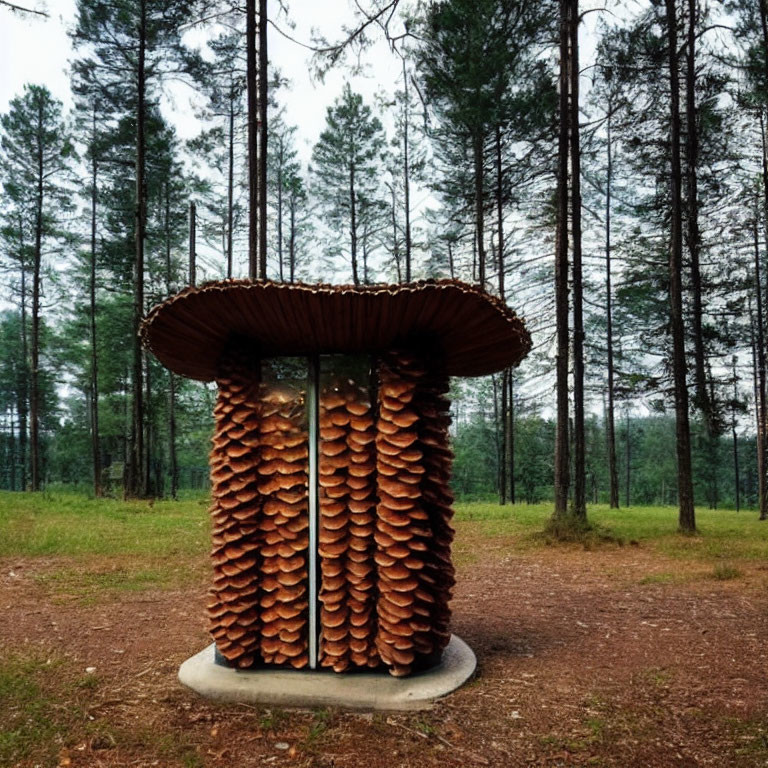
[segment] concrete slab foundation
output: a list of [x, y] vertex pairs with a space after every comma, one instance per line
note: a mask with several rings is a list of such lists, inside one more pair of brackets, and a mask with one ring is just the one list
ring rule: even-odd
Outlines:
[[435, 701], [457, 689], [472, 676], [476, 668], [476, 658], [471, 648], [453, 634], [439, 664], [429, 670], [403, 678], [395, 678], [385, 672], [335, 673], [328, 671], [287, 670], [277, 669], [237, 670], [214, 663], [214, 644], [182, 663], [178, 675], [180, 682], [205, 697], [230, 702], [240, 702], [302, 708], [325, 706], [368, 711], [375, 710], [394, 711], [427, 709]]

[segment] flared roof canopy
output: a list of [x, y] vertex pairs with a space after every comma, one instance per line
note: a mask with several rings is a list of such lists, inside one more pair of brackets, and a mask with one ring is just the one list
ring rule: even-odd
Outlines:
[[222, 351], [233, 337], [251, 339], [262, 355], [309, 355], [319, 353], [352, 353], [385, 351], [401, 344], [422, 343], [442, 351], [449, 376], [476, 376], [488, 374], [518, 363], [531, 350], [531, 338], [523, 322], [503, 302], [476, 287], [455, 280], [423, 281], [405, 284], [365, 286], [338, 286], [242, 280], [225, 280], [185, 289], [153, 308], [143, 322], [140, 331], [143, 342], [167, 368], [183, 376], [204, 381], [214, 380]]

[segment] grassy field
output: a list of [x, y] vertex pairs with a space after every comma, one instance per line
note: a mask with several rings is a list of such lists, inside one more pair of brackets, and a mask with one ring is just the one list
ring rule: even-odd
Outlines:
[[[136, 562], [151, 563], [158, 559], [166, 563], [208, 551], [208, 498], [197, 497], [179, 501], [128, 502], [112, 499], [89, 499], [81, 495], [64, 493], [27, 494], [0, 492], [0, 556], [60, 556], [70, 558], [86, 558], [90, 556], [129, 556]], [[698, 536], [688, 537], [677, 534], [677, 510], [672, 507], [633, 507], [611, 511], [606, 505], [594, 505], [587, 511], [594, 530], [584, 538], [583, 546], [613, 543], [621, 545], [641, 544], [673, 557], [696, 558], [708, 561], [749, 560], [768, 557], [768, 521], [759, 521], [755, 511], [697, 509]], [[511, 550], [525, 550], [554, 543], [543, 533], [552, 510], [550, 503], [507, 505], [474, 502], [456, 504], [455, 524], [460, 534], [463, 527], [470, 527], [493, 539], [508, 540]]]
[[[206, 570], [209, 536], [208, 499], [198, 496], [176, 501], [124, 501], [113, 499], [95, 499], [72, 493], [27, 494], [0, 492], [0, 557], [50, 558], [55, 564], [41, 571], [37, 578], [50, 593], [90, 601], [107, 599], [122, 591], [183, 587], [201, 578]], [[471, 531], [514, 553], [555, 545], [568, 547], [641, 546], [674, 558], [694, 559], [711, 565], [717, 579], [738, 576], [741, 561], [768, 560], [768, 521], [760, 522], [755, 511], [697, 509], [698, 536], [688, 537], [676, 533], [676, 509], [669, 507], [635, 507], [613, 510], [602, 504], [588, 508], [592, 528], [581, 541], [568, 545], [553, 541], [544, 531], [552, 509], [549, 503], [508, 505], [475, 502], [456, 504], [456, 564], [474, 563], [483, 553], [461, 533]], [[664, 580], [667, 576], [655, 574], [648, 578]]]
[[[30, 585], [29, 594], [51, 608], [44, 608], [58, 622], [71, 620], [70, 631], [80, 632], [83, 612], [93, 610], [107, 616], [124, 601], [138, 613], [151, 609], [135, 601], [160, 594], [180, 599], [168, 590], [186, 589], [178, 603], [197, 613], [190, 596], [207, 585], [209, 530], [206, 498], [194, 497], [179, 501], [135, 502], [90, 499], [71, 493], [14, 494], [0, 492], [0, 580], [20, 570]], [[698, 535], [690, 537], [677, 534], [676, 508], [668, 507], [609, 510], [605, 505], [588, 508], [592, 528], [580, 541], [558, 543], [544, 532], [552, 509], [550, 504], [505, 506], [489, 503], [456, 504], [455, 559], [465, 584], [478, 572], [507, 572], [515, 579], [515, 553], [526, 562], [540, 561], [547, 572], [563, 559], [595, 579], [598, 572], [610, 592], [612, 580], [624, 579], [622, 589], [636, 590], [642, 606], [647, 590], [673, 590], [692, 588], [754, 589], [765, 581], [764, 569], [768, 559], [768, 522], [759, 522], [755, 511], [697, 509]], [[186, 726], [155, 728], [144, 705], [134, 702], [124, 715], [102, 716], [100, 707], [122, 707], [121, 676], [108, 679], [89, 673], [72, 661], [65, 641], [56, 641], [53, 628], [35, 644], [9, 646], [0, 629], [0, 766], [89, 766], [87, 755], [110, 755], [108, 766], [130, 764], [195, 766], [226, 765], [201, 756], [199, 745], [219, 728], [198, 723], [194, 739]], [[266, 734], [306, 732], [299, 765], [326, 766], [327, 762], [315, 761], [325, 730], [360, 740], [381, 734], [397, 743], [398, 734], [411, 734], [416, 764], [425, 743], [453, 741], [449, 708], [433, 719], [425, 715], [429, 728], [421, 734], [420, 719], [348, 720], [323, 712], [285, 718], [277, 726], [270, 720], [284, 715], [261, 712], [245, 726]], [[529, 725], [534, 753], [569, 753], [567, 765], [616, 765], [610, 750], [618, 748], [605, 733], [565, 736]], [[754, 766], [768, 761], [768, 735], [760, 722], [720, 719], [725, 739], [734, 739], [755, 754]], [[171, 664], [146, 699], [166, 701], [164, 718], [185, 718], [189, 707], [175, 683], [175, 664]], [[486, 649], [487, 677], [468, 686], [465, 695], [473, 708], [491, 700], [510, 667], [493, 668], [494, 649]], [[612, 704], [606, 733], [626, 731], [627, 718], [636, 716], [632, 704]], [[666, 705], [667, 688], [648, 672], [650, 682], [637, 677], [649, 692], [649, 713]], [[572, 709], [576, 700], [561, 692], [570, 661], [543, 691]], [[591, 598], [585, 599], [584, 613], [565, 628], [591, 624]], [[536, 663], [510, 651], [508, 666]], [[241, 717], [229, 709], [210, 709], [213, 718]], [[672, 666], [662, 674], [680, 680], [681, 698], [687, 686]], [[543, 674], [540, 667], [530, 665], [518, 680]], [[624, 571], [634, 553], [643, 553], [642, 563]], [[130, 673], [142, 684], [150, 678], [138, 667]], [[566, 590], [568, 576], [564, 582], [539, 588]], [[550, 592], [543, 591], [531, 604], [543, 603]], [[193, 646], [198, 619], [190, 619]], [[148, 753], [161, 762], [140, 762]], [[685, 716], [700, 717], [690, 707]]]

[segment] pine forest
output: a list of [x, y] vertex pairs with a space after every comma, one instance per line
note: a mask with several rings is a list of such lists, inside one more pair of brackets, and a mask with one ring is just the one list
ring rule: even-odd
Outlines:
[[[673, 506], [682, 532], [696, 531], [694, 507], [742, 509], [768, 519], [768, 363], [768, 2], [681, 0], [594, 3], [574, 0], [367, 0], [339, 17], [334, 34], [305, 35], [295, 27], [302, 3], [216, 0], [76, 0], [71, 18], [56, 17], [52, 3], [0, 2], [0, 18], [23, 17], [34, 28], [67, 25], [69, 94], [5, 71], [2, 78], [19, 84], [0, 117], [0, 486], [12, 492], [67, 487], [97, 496], [168, 497], [207, 488], [215, 386], [179, 378], [141, 349], [138, 324], [153, 306], [184, 287], [227, 277], [359, 285], [451, 278], [482, 286], [526, 319], [534, 349], [521, 366], [490, 377], [452, 382], [453, 487], [459, 499], [553, 505], [555, 525], [587, 524], [590, 504]], [[308, 88], [329, 78], [342, 84], [324, 107], [324, 121], [296, 121], [296, 85], [269, 55], [277, 39], [305, 63]], [[371, 86], [382, 66], [395, 77]]]

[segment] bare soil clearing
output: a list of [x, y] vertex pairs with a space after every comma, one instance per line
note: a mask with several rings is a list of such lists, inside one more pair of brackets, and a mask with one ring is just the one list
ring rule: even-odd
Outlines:
[[32, 743], [18, 766], [313, 766], [325, 768], [463, 766], [768, 766], [768, 566], [757, 561], [740, 564], [733, 578], [714, 579], [711, 564], [666, 557], [644, 546], [548, 547], [514, 552], [505, 536], [484, 537], [476, 525], [461, 525], [453, 629], [474, 648], [480, 665], [476, 679], [425, 714], [357, 715], [337, 711], [291, 712], [218, 704], [203, 700], [179, 686], [175, 676], [180, 663], [208, 643], [201, 610], [207, 582], [203, 556], [188, 559], [189, 584], [164, 589], [104, 590], [95, 602], [53, 587], [51, 574], [76, 567], [97, 580], [120, 571], [120, 558], [0, 558], [0, 659], [24, 658], [37, 685], [35, 696], [0, 685], [0, 720], [16, 719], [22, 732], [38, 716], [48, 729], [49, 743]]

